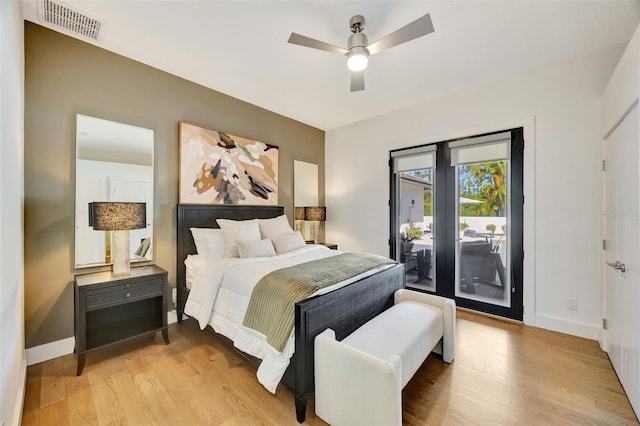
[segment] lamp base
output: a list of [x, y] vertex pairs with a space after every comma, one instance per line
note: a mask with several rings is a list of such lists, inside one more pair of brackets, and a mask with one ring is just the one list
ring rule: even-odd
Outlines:
[[112, 231], [113, 241], [112, 253], [113, 273], [114, 276], [122, 275], [126, 275], [130, 273], [130, 247], [129, 230], [119, 230], [117, 231]]
[[303, 237], [304, 238], [306, 239], [305, 225], [305, 221], [301, 220], [295, 220], [294, 223], [295, 231], [299, 231]]
[[311, 231], [311, 239], [313, 240], [314, 244], [318, 244], [319, 242], [319, 223], [318, 221], [314, 221], [312, 222]]

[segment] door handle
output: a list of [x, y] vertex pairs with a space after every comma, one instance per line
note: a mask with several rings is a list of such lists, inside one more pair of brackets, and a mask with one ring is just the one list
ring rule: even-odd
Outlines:
[[622, 272], [626, 272], [626, 268], [625, 264], [621, 263], [618, 261], [614, 262], [616, 263], [610, 262], [606, 262], [607, 265], [612, 267], [613, 268]]

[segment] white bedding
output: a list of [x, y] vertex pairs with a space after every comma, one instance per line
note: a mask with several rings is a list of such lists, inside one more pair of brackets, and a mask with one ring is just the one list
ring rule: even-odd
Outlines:
[[[187, 268], [187, 280], [191, 290], [185, 306], [185, 313], [197, 319], [202, 330], [209, 324], [217, 332], [231, 339], [237, 348], [262, 360], [257, 372], [258, 381], [273, 394], [288, 365], [294, 350], [293, 331], [284, 350], [280, 353], [268, 344], [264, 335], [254, 330], [241, 326], [247, 309], [252, 290], [260, 279], [269, 272], [309, 261], [337, 255], [340, 251], [332, 250], [320, 245], [309, 245], [282, 255], [258, 258], [214, 258], [191, 254], [185, 261]], [[380, 268], [372, 270], [335, 285], [320, 290], [313, 295], [325, 293], [360, 279], [392, 265], [386, 265]]]

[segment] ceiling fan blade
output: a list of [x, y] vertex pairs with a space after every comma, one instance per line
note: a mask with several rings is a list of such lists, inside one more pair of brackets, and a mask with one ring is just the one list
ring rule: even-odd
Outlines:
[[370, 55], [372, 55], [387, 49], [412, 40], [434, 32], [434, 28], [429, 14], [427, 14], [422, 17], [391, 33], [366, 47], [368, 48]]
[[361, 91], [365, 89], [364, 80], [364, 72], [362, 71], [358, 71], [356, 72], [352, 71], [351, 74], [351, 87], [350, 91], [352, 92]]
[[288, 40], [288, 43], [294, 44], [326, 51], [343, 55], [347, 55], [348, 50], [314, 39], [292, 32]]

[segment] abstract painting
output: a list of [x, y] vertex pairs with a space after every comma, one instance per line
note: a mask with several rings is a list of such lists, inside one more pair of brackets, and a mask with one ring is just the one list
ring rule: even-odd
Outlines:
[[180, 149], [180, 167], [179, 202], [196, 204], [259, 205], [278, 205], [278, 164], [279, 150], [277, 146], [233, 135], [219, 131], [202, 128], [191, 124], [180, 122], [179, 127]]

